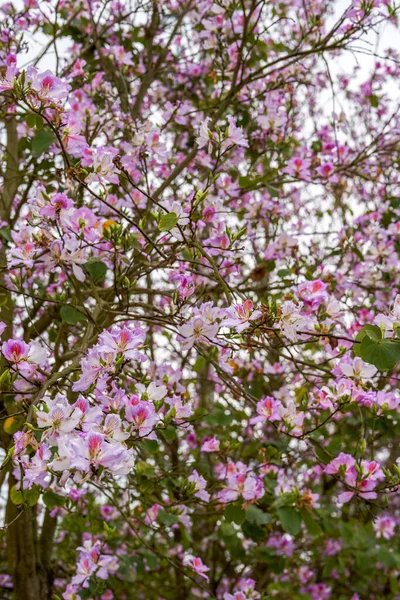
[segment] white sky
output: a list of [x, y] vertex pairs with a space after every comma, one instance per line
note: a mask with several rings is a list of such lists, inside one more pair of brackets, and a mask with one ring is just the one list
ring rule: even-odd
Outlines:
[[[365, 48], [369, 48], [381, 55], [389, 47], [400, 50], [400, 34], [398, 29], [392, 24], [386, 21], [381, 24], [375, 33], [371, 31], [369, 35], [365, 39]], [[27, 36], [27, 41], [29, 41], [30, 49], [18, 66], [23, 67], [33, 62], [40, 52], [49, 38], [39, 31], [32, 35]], [[373, 66], [377, 58], [358, 53], [350, 59], [360, 66], [361, 72], [366, 74]], [[335, 4], [335, 15], [332, 20], [332, 24], [336, 21], [351, 4], [351, 0], [332, 0]], [[47, 52], [39, 64], [41, 70], [51, 69], [53, 72], [55, 68], [54, 48], [51, 52]], [[70, 43], [64, 38], [58, 42], [59, 55], [62, 55], [66, 53]], [[349, 54], [347, 53], [345, 58], [337, 60], [337, 67], [346, 66], [346, 70], [349, 69]], [[23, 8], [23, 0], [13, 0], [13, 4], [19, 8]]]

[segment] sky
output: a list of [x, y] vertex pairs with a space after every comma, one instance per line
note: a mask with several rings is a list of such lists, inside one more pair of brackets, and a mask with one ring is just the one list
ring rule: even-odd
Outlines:
[[[376, 53], [381, 53], [386, 49], [390, 47], [394, 48], [400, 51], [400, 36], [394, 25], [389, 23], [385, 22], [378, 29], [376, 33], [371, 32], [366, 39], [365, 48], [374, 49]], [[47, 36], [38, 31], [35, 35], [29, 37], [29, 43], [30, 47], [29, 51], [24, 57], [23, 63], [19, 64], [20, 68], [26, 66], [34, 61], [48, 40]], [[358, 53], [352, 57], [354, 64], [358, 63], [362, 72], [366, 74], [373, 66], [376, 58]], [[351, 4], [351, 0], [333, 0], [335, 7], [335, 13], [332, 19], [332, 24], [336, 21]], [[49, 69], [54, 71], [55, 65], [55, 57], [53, 48], [52, 52], [48, 52], [42, 59], [39, 64], [41, 70]], [[58, 44], [58, 49], [61, 56], [68, 51], [69, 41], [63, 38]], [[343, 59], [339, 59], [337, 66], [340, 67], [345, 60], [347, 69], [349, 59], [348, 55]], [[12, 0], [14, 5], [19, 8], [23, 7], [23, 0]]]

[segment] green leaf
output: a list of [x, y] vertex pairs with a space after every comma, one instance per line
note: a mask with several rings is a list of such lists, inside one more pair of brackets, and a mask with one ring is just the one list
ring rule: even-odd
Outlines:
[[224, 516], [227, 522], [230, 523], [234, 522], [238, 525], [242, 525], [246, 519], [246, 511], [239, 507], [233, 504], [229, 504], [231, 505], [227, 505], [224, 511]]
[[177, 225], [179, 219], [178, 215], [174, 212], [173, 212], [162, 215], [161, 219], [160, 219], [158, 227], [160, 231], [169, 231]]
[[232, 243], [233, 243], [239, 239], [244, 235], [246, 234], [247, 230], [247, 224], [246, 226], [239, 230], [232, 238]]
[[300, 513], [296, 509], [289, 507], [282, 507], [277, 510], [278, 516], [283, 529], [289, 533], [294, 536], [298, 535], [301, 529], [301, 522], [302, 522]]
[[50, 490], [48, 490], [43, 493], [43, 502], [47, 508], [51, 510], [55, 508], [55, 507], [59, 507], [63, 506], [65, 502], [65, 498], [57, 494]]
[[159, 446], [157, 440], [143, 440], [142, 443], [143, 446], [148, 452], [153, 453], [157, 453], [159, 449]]
[[318, 523], [318, 522], [314, 520], [311, 514], [306, 509], [302, 509], [301, 512], [301, 516], [306, 526], [308, 533], [314, 537], [319, 537], [322, 533], [322, 529]]
[[34, 157], [38, 157], [45, 152], [56, 139], [52, 132], [47, 130], [43, 130], [36, 134], [36, 135], [32, 140], [32, 154]]
[[379, 98], [375, 95], [374, 94], [369, 96], [370, 102], [372, 107], [377, 108], [379, 107]]
[[93, 262], [89, 262], [84, 264], [85, 269], [96, 283], [104, 281], [107, 270], [106, 264], [100, 261], [95, 261]]
[[309, 441], [314, 447], [315, 453], [321, 462], [326, 463], [330, 462], [332, 459], [332, 455], [322, 447], [318, 441], [310, 437]]
[[378, 340], [382, 339], [382, 333], [380, 328], [374, 325], [368, 324], [363, 327], [362, 331], [363, 331], [365, 335], [363, 336], [364, 338], [366, 334], [368, 337], [374, 340]]
[[178, 517], [169, 513], [168, 513], [164, 510], [160, 510], [158, 513], [158, 520], [165, 525], [168, 526], [178, 523], [179, 521]]
[[360, 346], [360, 352], [359, 356], [366, 362], [374, 365], [378, 370], [385, 371], [394, 368], [400, 360], [400, 341], [393, 339], [373, 339], [372, 340], [368, 333], [362, 340]]
[[246, 188], [251, 186], [253, 182], [253, 181], [250, 177], [246, 176], [240, 176], [238, 180], [240, 188]]
[[86, 316], [79, 312], [73, 307], [70, 305], [65, 305], [60, 310], [60, 314], [63, 321], [69, 324], [75, 324], [79, 322], [86, 321]]
[[30, 113], [26, 115], [25, 120], [26, 123], [29, 128], [34, 128], [36, 124], [36, 115], [32, 113]]
[[0, 231], [0, 236], [7, 241], [12, 242], [12, 239], [10, 229], [10, 228], [5, 227], [7, 228], [1, 228]]
[[242, 531], [246, 537], [258, 542], [266, 536], [266, 530], [253, 523], [246, 521], [242, 526]]
[[142, 551], [142, 552], [146, 560], [147, 566], [152, 570], [156, 569], [157, 567], [157, 556], [155, 556], [152, 552], [145, 550]]
[[222, 522], [218, 530], [218, 536], [223, 539], [231, 537], [236, 535], [236, 531], [234, 527], [230, 523]]
[[288, 277], [292, 275], [292, 271], [290, 269], [286, 268], [281, 268], [283, 269], [278, 270], [277, 275], [282, 278], [284, 278]]
[[271, 197], [274, 198], [279, 197], [279, 190], [273, 186], [267, 183], [265, 185]]
[[230, 424], [234, 418], [232, 414], [225, 414], [225, 410], [222, 408], [217, 406], [210, 414], [204, 417], [204, 421], [208, 424], [212, 426], [220, 425], [221, 426], [225, 426]]
[[161, 432], [163, 436], [167, 441], [171, 441], [175, 439], [177, 435], [176, 430], [173, 426], [169, 426], [162, 430], [161, 431]]
[[248, 522], [257, 524], [258, 525], [262, 525], [271, 522], [272, 518], [270, 514], [264, 513], [261, 509], [254, 505], [250, 505], [247, 511], [246, 518]]
[[22, 505], [23, 503], [23, 497], [22, 492], [17, 490], [16, 485], [15, 485], [11, 488], [10, 493], [10, 499], [13, 504], [18, 505]]
[[31, 489], [18, 491], [15, 484], [10, 491], [10, 498], [13, 504], [18, 505], [27, 504], [30, 506], [34, 506], [37, 502], [39, 498], [40, 494], [40, 490], [38, 486], [33, 486]]
[[361, 355], [361, 343], [364, 338], [368, 335], [371, 339], [378, 340], [382, 338], [382, 334], [380, 328], [373, 325], [367, 324], [362, 328], [356, 336], [357, 343], [353, 343], [353, 351], [355, 356], [360, 357]]
[[54, 26], [49, 22], [45, 22], [42, 28], [43, 32], [47, 35], [53, 35], [54, 33]]
[[40, 496], [40, 488], [37, 486], [33, 486], [32, 488], [28, 490], [24, 490], [23, 497], [24, 495], [24, 501], [30, 506], [32, 506], [36, 505]]
[[36, 115], [35, 123], [36, 129], [40, 130], [42, 129], [44, 125], [44, 121], [42, 117], [40, 115]]
[[11, 377], [9, 369], [5, 369], [1, 375], [0, 376], [0, 388], [1, 390], [5, 390], [9, 389], [11, 381]]

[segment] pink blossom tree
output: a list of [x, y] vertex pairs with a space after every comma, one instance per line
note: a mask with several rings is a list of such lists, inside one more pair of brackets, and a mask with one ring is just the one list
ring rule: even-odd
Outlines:
[[[400, 122], [399, 101], [400, 53], [371, 45], [371, 35], [397, 27], [398, 8], [393, 0], [351, 0], [341, 14], [335, 0], [199, 0], [29, 0], [0, 4], [0, 142], [2, 156], [0, 198], [0, 477], [3, 525], [0, 534], [0, 598], [7, 600], [250, 600], [360, 600], [398, 598], [400, 499], [400, 387]], [[360, 70], [357, 60], [369, 55], [371, 68]]]

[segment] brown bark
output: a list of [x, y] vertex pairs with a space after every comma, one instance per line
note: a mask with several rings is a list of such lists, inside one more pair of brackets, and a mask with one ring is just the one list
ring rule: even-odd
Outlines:
[[[7, 544], [8, 566], [14, 585], [13, 596], [14, 600], [52, 600], [53, 572], [51, 561], [53, 542], [56, 525], [56, 519], [50, 517], [49, 511], [45, 515], [41, 535], [38, 537], [36, 507], [19, 507], [13, 504], [9, 496], [6, 510], [7, 536]], [[14, 478], [10, 475], [9, 484], [11, 489], [15, 482]]]

